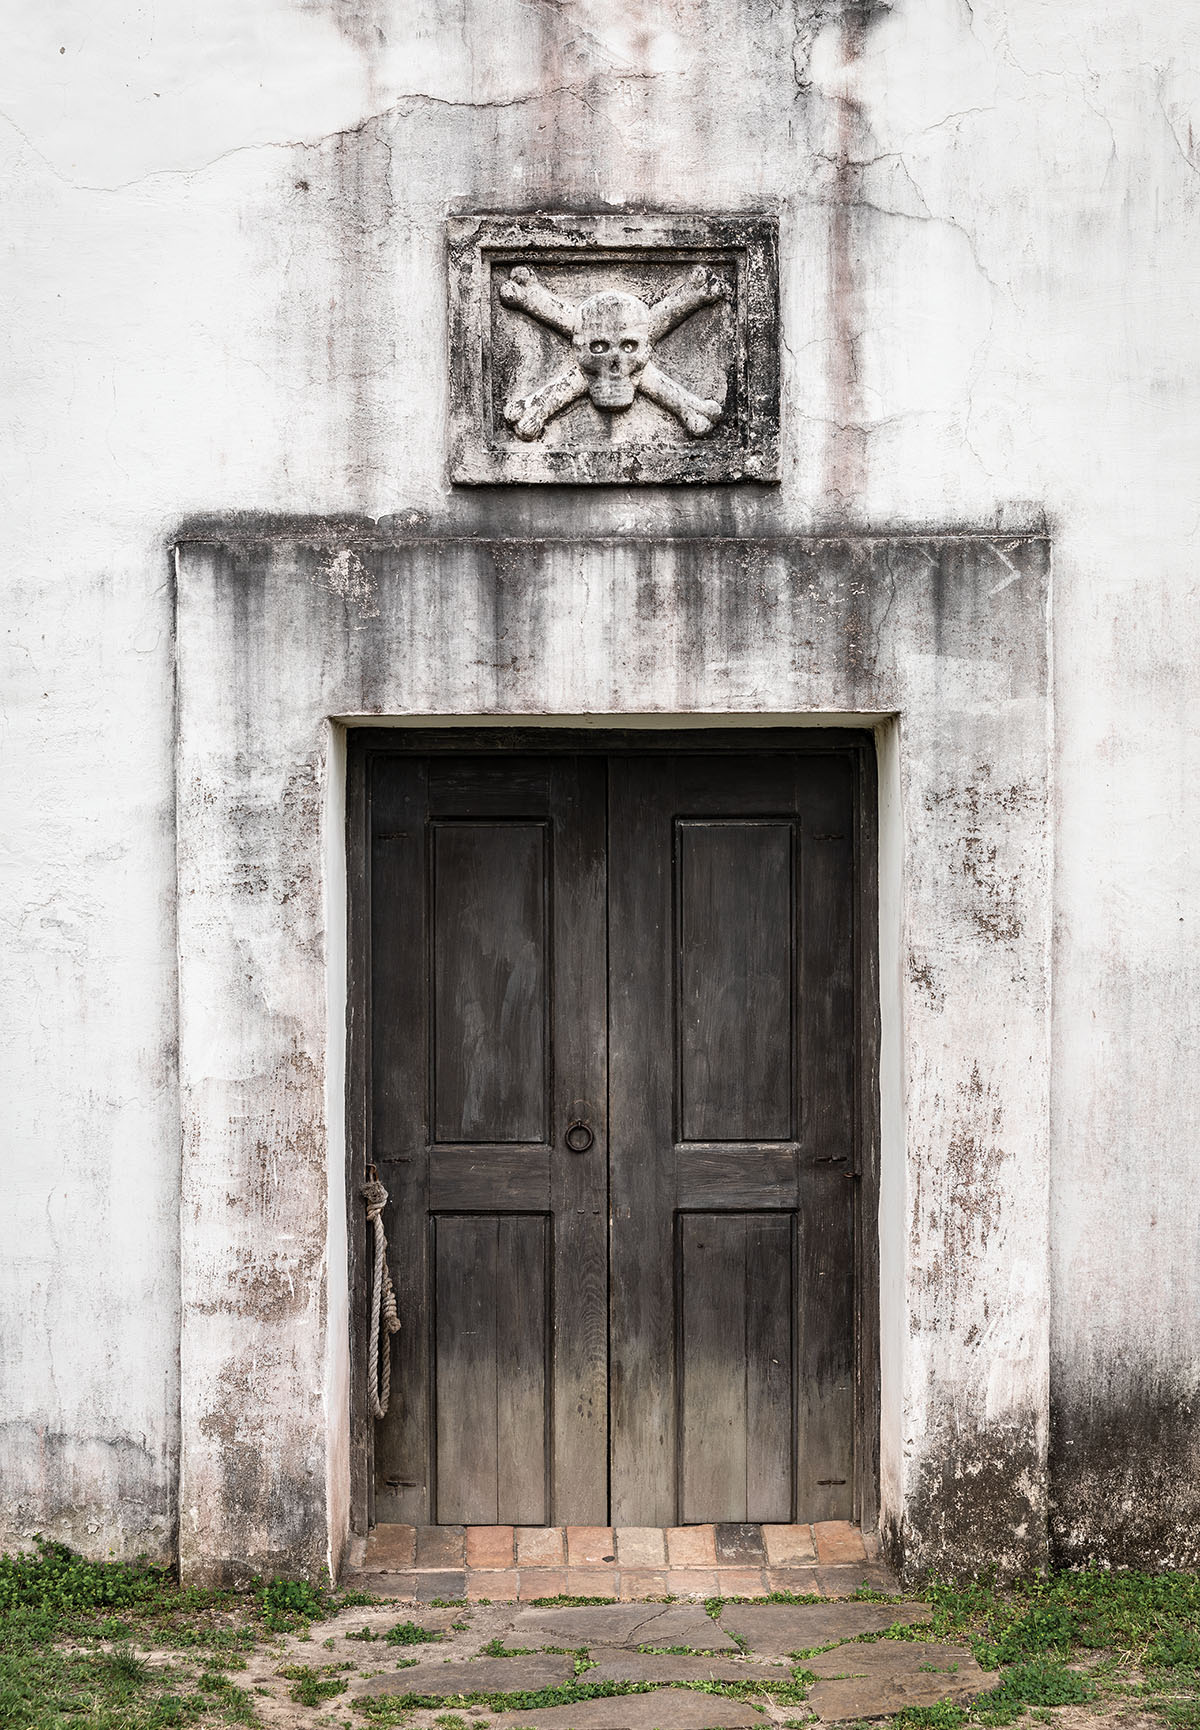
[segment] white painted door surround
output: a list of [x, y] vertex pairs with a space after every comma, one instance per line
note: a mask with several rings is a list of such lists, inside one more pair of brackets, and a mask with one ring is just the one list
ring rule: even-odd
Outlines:
[[358, 724], [614, 726], [859, 726], [875, 732], [880, 796], [880, 1499], [884, 1535], [906, 1567], [1032, 1564], [1046, 1554], [1048, 1394], [1048, 1109], [1050, 920], [1048, 546], [1043, 536], [519, 540], [429, 537], [307, 526], [207, 531], [177, 546], [179, 966], [184, 1129], [181, 1562], [187, 1579], [236, 1580], [254, 1572], [320, 1573], [341, 1563], [351, 1511], [346, 1076], [345, 728]]

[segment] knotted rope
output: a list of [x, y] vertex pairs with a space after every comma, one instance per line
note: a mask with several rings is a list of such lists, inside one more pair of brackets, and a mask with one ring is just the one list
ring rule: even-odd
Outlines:
[[[398, 1331], [401, 1325], [386, 1257], [387, 1245], [382, 1216], [389, 1199], [388, 1193], [370, 1166], [371, 1178], [362, 1186], [361, 1194], [366, 1204], [368, 1221], [373, 1225], [375, 1258], [369, 1341], [369, 1393], [372, 1412], [376, 1419], [382, 1419], [387, 1413], [390, 1395], [391, 1357], [390, 1336]], [[381, 1353], [381, 1322], [383, 1330]]]

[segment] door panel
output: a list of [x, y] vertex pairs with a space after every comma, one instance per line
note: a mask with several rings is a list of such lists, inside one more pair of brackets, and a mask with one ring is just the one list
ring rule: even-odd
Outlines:
[[677, 821], [674, 839], [678, 982], [675, 1017], [678, 1034], [681, 1141], [785, 1141], [792, 1137], [793, 1049], [792, 910], [794, 906], [792, 824], [785, 822], [705, 822]]
[[433, 1076], [435, 1138], [440, 1142], [543, 1142], [547, 1141], [548, 972], [546, 899], [549, 885], [546, 825], [493, 820], [487, 824], [435, 822], [432, 826], [432, 946], [434, 963]]
[[713, 1508], [723, 1509], [722, 1517], [740, 1522], [790, 1522], [795, 1399], [793, 1352], [793, 1214], [682, 1213], [679, 1217], [679, 1352], [681, 1443], [681, 1522], [706, 1523]]
[[853, 1510], [855, 1148], [853, 954], [853, 777], [844, 756], [701, 753], [615, 758], [610, 767], [609, 849], [611, 1174], [611, 1518], [618, 1523], [849, 1517]]
[[[607, 1427], [604, 764], [596, 759], [409, 757], [399, 754], [374, 760], [371, 783], [372, 1065], [373, 1155], [389, 1193], [391, 1262], [402, 1326], [394, 1347], [392, 1408], [376, 1434], [376, 1512], [380, 1520], [417, 1523], [603, 1522], [607, 1513]], [[575, 1118], [586, 1120], [595, 1140], [588, 1158], [569, 1152], [563, 1133]]]
[[435, 1372], [438, 1523], [542, 1524], [545, 1514], [548, 1327], [547, 1278], [548, 1220], [546, 1215], [435, 1216], [436, 1304]]

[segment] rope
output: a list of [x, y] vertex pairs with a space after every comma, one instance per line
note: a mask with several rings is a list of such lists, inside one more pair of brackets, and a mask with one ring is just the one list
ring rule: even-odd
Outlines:
[[[382, 1216], [389, 1199], [385, 1186], [374, 1176], [362, 1186], [361, 1193], [367, 1207], [367, 1219], [373, 1226], [375, 1259], [369, 1342], [369, 1393], [372, 1412], [376, 1419], [382, 1419], [387, 1413], [390, 1395], [391, 1359], [390, 1336], [399, 1331], [401, 1325], [386, 1256], [387, 1245]], [[381, 1343], [381, 1324], [384, 1331]]]

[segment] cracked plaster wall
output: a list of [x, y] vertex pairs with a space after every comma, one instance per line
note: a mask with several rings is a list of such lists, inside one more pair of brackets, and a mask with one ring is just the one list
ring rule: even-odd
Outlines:
[[[0, 88], [5, 657], [0, 713], [5, 943], [0, 948], [7, 1202], [0, 1230], [0, 1469], [5, 1534], [56, 1531], [96, 1551], [172, 1553], [176, 1526], [179, 1144], [175, 1044], [171, 595], [166, 544], [192, 512], [356, 513], [496, 532], [691, 530], [743, 534], [1027, 521], [1029, 500], [1049, 511], [1055, 542], [1056, 893], [1052, 1217], [1055, 1536], [1066, 1552], [1183, 1554], [1174, 1523], [1196, 1513], [1197, 1290], [1195, 841], [1197, 818], [1195, 534], [1200, 526], [1200, 327], [1196, 323], [1200, 24], [1182, 4], [1146, 9], [1128, 0], [914, 0], [853, 8], [824, 0], [679, 0], [651, 10], [627, 0], [277, 0], [172, 12], [108, 1], [36, 9], [7, 0]], [[784, 342], [784, 483], [777, 489], [449, 496], [445, 475], [443, 220], [448, 210], [600, 203], [779, 211]], [[945, 1504], [971, 1460], [959, 1418], [931, 1400], [930, 1417]], [[950, 951], [929, 960], [934, 996]]]

